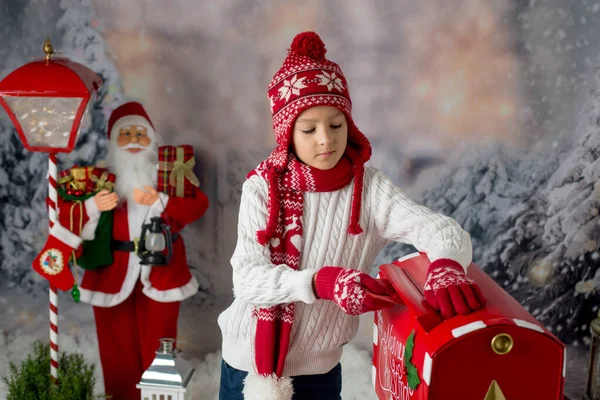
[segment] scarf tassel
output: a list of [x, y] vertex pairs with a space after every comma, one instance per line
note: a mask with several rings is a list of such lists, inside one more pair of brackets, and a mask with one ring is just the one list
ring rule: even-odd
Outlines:
[[256, 235], [258, 243], [264, 246], [265, 245], [268, 243], [271, 238], [266, 229], [264, 230], [260, 230], [256, 232]]
[[262, 245], [266, 245], [275, 235], [279, 218], [278, 218], [280, 210], [279, 189], [279, 174], [275, 169], [271, 169], [268, 173], [269, 186], [268, 213], [268, 220], [266, 229], [262, 230], [256, 232], [258, 242]]
[[351, 218], [348, 231], [351, 235], [357, 235], [363, 232], [359, 222], [360, 218], [360, 211], [362, 196], [363, 185], [364, 169], [364, 163], [357, 163], [355, 170], [355, 183], [353, 191], [353, 197], [351, 213]]

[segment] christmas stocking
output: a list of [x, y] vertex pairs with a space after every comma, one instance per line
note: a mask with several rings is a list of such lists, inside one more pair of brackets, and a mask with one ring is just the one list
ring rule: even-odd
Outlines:
[[35, 259], [33, 263], [33, 269], [49, 281], [51, 284], [64, 291], [72, 288], [75, 282], [69, 267], [68, 263], [73, 251], [78, 248], [81, 243], [81, 238], [69, 231], [58, 223], [55, 223], [50, 232], [49, 238], [41, 252]]

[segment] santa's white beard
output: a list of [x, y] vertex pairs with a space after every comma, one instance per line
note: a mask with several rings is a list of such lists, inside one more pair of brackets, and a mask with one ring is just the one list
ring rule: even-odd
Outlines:
[[128, 201], [133, 201], [133, 192], [135, 188], [145, 190], [143, 186], [157, 187], [157, 168], [158, 156], [155, 147], [151, 145], [137, 153], [132, 153], [122, 148], [119, 148], [115, 143], [111, 143], [109, 149], [107, 158], [109, 169], [116, 175], [115, 186], [115, 190], [119, 198], [119, 202]]

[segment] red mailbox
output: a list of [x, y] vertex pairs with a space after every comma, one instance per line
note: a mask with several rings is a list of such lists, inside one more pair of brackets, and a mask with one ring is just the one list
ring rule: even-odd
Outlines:
[[471, 264], [467, 273], [481, 288], [488, 301], [486, 308], [465, 316], [458, 316], [445, 320], [426, 304], [422, 292], [429, 260], [424, 254], [415, 253], [390, 264], [381, 265], [380, 274], [391, 281], [405, 304], [376, 312], [374, 331], [373, 382], [379, 399], [392, 400], [562, 400], [566, 365], [566, 350], [564, 345], [475, 264]]

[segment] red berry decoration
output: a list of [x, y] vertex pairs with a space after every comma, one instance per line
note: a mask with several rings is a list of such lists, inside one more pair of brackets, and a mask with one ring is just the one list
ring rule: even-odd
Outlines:
[[291, 45], [290, 52], [302, 56], [306, 56], [318, 60], [323, 60], [327, 51], [325, 45], [317, 33], [309, 31], [298, 34], [293, 40]]

